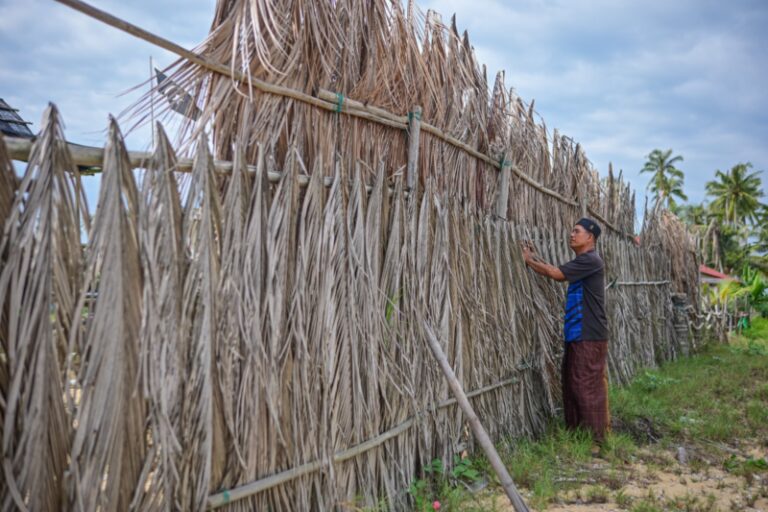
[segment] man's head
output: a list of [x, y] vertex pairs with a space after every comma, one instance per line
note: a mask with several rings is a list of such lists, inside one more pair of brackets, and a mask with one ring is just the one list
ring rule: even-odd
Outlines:
[[581, 218], [575, 225], [571, 232], [569, 241], [571, 249], [578, 254], [580, 254], [595, 247], [595, 243], [601, 232], [599, 225], [594, 220], [586, 218]]

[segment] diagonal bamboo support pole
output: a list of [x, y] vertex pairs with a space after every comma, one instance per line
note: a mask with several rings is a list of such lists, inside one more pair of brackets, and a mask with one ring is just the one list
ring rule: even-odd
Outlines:
[[476, 414], [460, 384], [435, 334], [428, 324], [424, 321], [424, 327], [428, 343], [433, 354], [440, 366], [448, 382], [450, 388], [463, 412], [466, 416], [475, 436], [489, 460], [500, 481], [500, 482], [516, 512], [528, 512], [528, 508], [519, 493], [509, 473], [503, 463], [491, 440]]

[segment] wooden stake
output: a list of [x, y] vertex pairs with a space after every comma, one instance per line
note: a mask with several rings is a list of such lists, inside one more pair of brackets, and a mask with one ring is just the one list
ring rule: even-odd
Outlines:
[[409, 116], [409, 126], [408, 130], [409, 140], [408, 152], [407, 173], [407, 184], [408, 190], [413, 191], [418, 184], [418, 164], [420, 136], [422, 110], [421, 106], [415, 106]]
[[529, 511], [518, 491], [509, 473], [503, 463], [487, 433], [473, 409], [456, 376], [435, 334], [425, 321], [424, 326], [430, 348], [435, 358], [438, 362], [448, 382], [450, 388], [459, 405], [466, 417], [480, 445], [488, 458], [491, 465], [499, 478], [500, 482], [516, 512], [525, 512]]
[[509, 190], [511, 170], [511, 162], [506, 162], [506, 153], [504, 153], [501, 159], [501, 170], [499, 174], [497, 187], [498, 187], [496, 208], [496, 212], [497, 217], [507, 220]]

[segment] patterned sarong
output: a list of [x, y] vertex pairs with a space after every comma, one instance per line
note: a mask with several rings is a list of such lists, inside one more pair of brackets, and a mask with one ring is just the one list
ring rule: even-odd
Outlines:
[[582, 427], [592, 432], [595, 440], [601, 442], [604, 438], [606, 432], [610, 430], [610, 420], [608, 404], [607, 361], [608, 341], [580, 341], [566, 343], [562, 371], [562, 385], [565, 421], [568, 428]]

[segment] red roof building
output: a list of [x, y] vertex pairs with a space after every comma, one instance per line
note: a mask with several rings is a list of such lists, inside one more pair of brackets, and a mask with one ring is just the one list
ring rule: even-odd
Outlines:
[[724, 281], [728, 281], [735, 280], [735, 278], [707, 266], [700, 264], [699, 270], [701, 277], [701, 282], [706, 283], [719, 283]]

